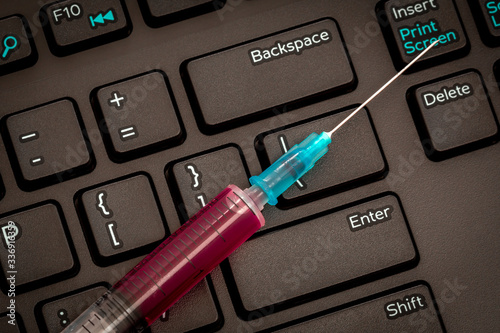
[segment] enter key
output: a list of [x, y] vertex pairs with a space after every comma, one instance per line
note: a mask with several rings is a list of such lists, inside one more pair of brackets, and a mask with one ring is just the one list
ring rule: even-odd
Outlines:
[[349, 207], [338, 210], [322, 212], [309, 220], [294, 222], [288, 227], [270, 232], [247, 241], [229, 257], [230, 272], [226, 276], [230, 286], [236, 286], [231, 292], [234, 296], [233, 301], [240, 318], [246, 320], [252, 316], [252, 311], [260, 310], [263, 315], [282, 310], [384, 277], [412, 267], [418, 262], [418, 254], [401, 205], [398, 198], [392, 193], [354, 203]]

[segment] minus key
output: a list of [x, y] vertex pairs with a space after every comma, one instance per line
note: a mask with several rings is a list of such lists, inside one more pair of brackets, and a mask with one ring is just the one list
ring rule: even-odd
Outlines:
[[40, 156], [30, 159], [30, 163], [33, 167], [34, 166], [40, 165], [44, 163], [44, 158], [41, 156]]

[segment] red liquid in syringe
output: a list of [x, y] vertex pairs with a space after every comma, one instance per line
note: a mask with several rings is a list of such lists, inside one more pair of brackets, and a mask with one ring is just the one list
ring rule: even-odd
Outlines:
[[264, 225], [264, 219], [259, 209], [243, 191], [234, 185], [230, 185], [194, 216], [146, 257], [118, 282], [90, 308], [71, 324], [76, 330], [72, 329], [68, 332], [100, 332], [104, 330], [122, 332], [133, 330], [141, 330], [150, 325], [187, 292], [199, 282], [223, 260], [259, 229]]

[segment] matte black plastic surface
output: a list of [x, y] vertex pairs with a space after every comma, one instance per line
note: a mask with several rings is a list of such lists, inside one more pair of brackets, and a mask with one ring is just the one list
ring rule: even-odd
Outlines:
[[469, 0], [469, 3], [473, 12], [476, 23], [481, 32], [481, 38], [485, 44], [489, 46], [494, 47], [500, 46], [500, 11], [499, 2], [494, 0]]
[[82, 222], [88, 234], [88, 239], [95, 261], [104, 265], [113, 263], [120, 259], [123, 260], [141, 254], [146, 254], [152, 249], [150, 245], [146, 250], [146, 246], [157, 243], [170, 234], [165, 230], [163, 214], [160, 214], [155, 192], [151, 187], [148, 177], [141, 174], [86, 190], [77, 198], [77, 204], [81, 211]]
[[386, 40], [393, 58], [396, 68], [401, 69], [405, 66], [417, 55], [436, 40], [440, 40], [435, 47], [420, 59], [410, 71], [414, 71], [419, 68], [428, 67], [463, 56], [469, 51], [469, 43], [458, 13], [455, 9], [454, 0], [415, 1], [411, 0], [391, 0], [378, 3], [379, 12], [378, 16], [386, 36]]
[[85, 131], [74, 102], [68, 99], [62, 99], [33, 109], [15, 114], [3, 119], [2, 130], [3, 136], [10, 148], [9, 152], [12, 166], [15, 170], [19, 185], [25, 189], [30, 190], [56, 183], [72, 178], [89, 171], [93, 168], [94, 160], [90, 144], [83, 132]]
[[150, 328], [151, 333], [178, 332], [208, 332], [215, 331], [223, 325], [223, 319], [216, 304], [212, 296], [207, 279], [204, 279], [181, 299], [181, 300], [159, 318]]
[[445, 332], [435, 306], [435, 301], [428, 288], [424, 284], [413, 287], [379, 297], [375, 299], [317, 318], [279, 329], [275, 332], [285, 332], [289, 333], [300, 332], [368, 332], [387, 332], [391, 333], [410, 332], [423, 332], [436, 333]]
[[185, 70], [186, 85], [193, 101], [192, 105], [199, 118], [202, 129], [209, 133], [223, 130], [251, 122], [263, 117], [273, 115], [273, 108], [292, 108], [294, 104], [308, 104], [319, 98], [334, 94], [346, 93], [355, 87], [356, 78], [345, 50], [336, 22], [330, 19], [324, 19], [284, 32], [212, 54], [187, 62]]
[[3, 277], [0, 286], [4, 294], [20, 293], [44, 285], [50, 284], [73, 275], [77, 272], [79, 267], [71, 242], [68, 238], [64, 220], [60, 215], [59, 208], [52, 202], [35, 207], [31, 207], [25, 210], [14, 212], [0, 218], [0, 227], [2, 240], [2, 252], [13, 254], [15, 258], [12, 262], [12, 257], [2, 256], [0, 260]]
[[185, 136], [183, 128], [178, 119], [178, 113], [165, 74], [161, 72], [152, 72], [99, 88], [93, 95], [94, 103], [97, 119], [101, 125], [101, 132], [107, 142], [107, 147], [112, 159], [119, 161], [135, 158], [182, 143]]
[[41, 310], [44, 320], [45, 327], [42, 326], [42, 332], [59, 333], [73, 320], [90, 306], [95, 303], [96, 300], [107, 291], [107, 287], [101, 286], [93, 286], [92, 288], [81, 291], [75, 294], [67, 295], [60, 297], [42, 305]]
[[238, 149], [234, 147], [222, 147], [216, 150], [204, 153], [195, 157], [191, 157], [186, 160], [175, 162], [174, 165], [168, 168], [167, 173], [172, 191], [181, 194], [173, 196], [181, 200], [177, 203], [179, 212], [183, 216], [188, 217], [192, 216], [196, 213], [229, 184], [233, 184], [243, 189], [250, 187], [245, 165]]
[[63, 0], [54, 2], [43, 7], [40, 13], [40, 21], [43, 22], [43, 26], [50, 48], [55, 55], [62, 56], [67, 55], [115, 40], [126, 37], [130, 33], [132, 28], [125, 5], [123, 0], [110, 0], [88, 1], [75, 2], [70, 0]]
[[[74, 203], [75, 193], [137, 172], [150, 175], [169, 229], [176, 230], [182, 224], [175, 205], [181, 197], [173, 192], [165, 177], [166, 165], [220, 147], [239, 146], [250, 175], [260, 173], [262, 169], [254, 143], [259, 134], [300, 122], [361, 103], [396, 73], [391, 54], [391, 46], [386, 43], [376, 12], [376, 0], [276, 0], [230, 1], [220, 10], [154, 29], [145, 23], [138, 1], [125, 0], [134, 31], [125, 38], [102, 45], [91, 48], [66, 57], [54, 57], [39, 20], [40, 6], [54, 1], [2, 1], [0, 17], [22, 14], [28, 20], [39, 55], [38, 61], [34, 66], [0, 77], [0, 118], [63, 98], [74, 99], [88, 134], [95, 157], [95, 170], [72, 179], [29, 192], [20, 189], [7, 153], [8, 149], [4, 138], [0, 138], [0, 171], [7, 193], [0, 203], [0, 215], [50, 200], [60, 203], [80, 267], [77, 274], [15, 295], [17, 319], [22, 319], [27, 332], [38, 332], [35, 307], [39, 302], [103, 282], [113, 284], [137, 264], [139, 256], [108, 266], [95, 265]], [[426, 281], [434, 294], [447, 332], [500, 332], [499, 299], [500, 254], [498, 250], [500, 209], [500, 147], [498, 143], [438, 162], [431, 161], [426, 156], [406, 98], [407, 89], [466, 70], [475, 69], [483, 78], [497, 118], [500, 114], [500, 90], [494, 74], [494, 65], [500, 58], [500, 49], [484, 45], [468, 1], [456, 0], [455, 4], [470, 44], [470, 51], [461, 57], [404, 75], [367, 106], [387, 162], [388, 172], [385, 178], [285, 210], [268, 206], [263, 211], [267, 224], [260, 233], [264, 236], [277, 235], [293, 222], [311, 220], [311, 215], [348, 206], [355, 202], [391, 191], [400, 198], [421, 259], [415, 267], [402, 271], [392, 270], [383, 278], [331, 294], [326, 294], [281, 311], [253, 312], [252, 321], [243, 321], [236, 314], [230, 290], [219, 267], [211, 273], [204, 293], [195, 290], [191, 297], [182, 299], [169, 313], [170, 332], [184, 332], [211, 321], [216, 323], [200, 331], [241, 332], [260, 332], [332, 309], [336, 312], [347, 305], [417, 281]], [[323, 96], [299, 108], [279, 108], [268, 118], [252, 121], [236, 128], [223, 126], [220, 133], [208, 135], [201, 131], [181, 74], [181, 65], [191, 59], [317, 21], [329, 16], [337, 22], [358, 81], [353, 91], [335, 97]], [[152, 71], [162, 70], [168, 77], [187, 136], [182, 144], [121, 163], [113, 162], [108, 154], [90, 101], [93, 89]], [[243, 97], [233, 103], [244, 106], [262, 97], [245, 94], [246, 88], [241, 87]], [[8, 294], [0, 292], [0, 317], [4, 314], [10, 301]], [[317, 271], [310, 274], [313, 282], [320, 284], [331, 275]], [[283, 237], [281, 246], [291, 248], [297, 240]], [[223, 95], [214, 80], [209, 83], [212, 92]], [[320, 58], [310, 65], [318, 67], [330, 62]], [[273, 86], [261, 95], [275, 96], [277, 92]], [[268, 63], [279, 62], [293, 56], [288, 56]], [[208, 309], [198, 305], [211, 303]], [[229, 112], [230, 105], [219, 112]], [[253, 273], [247, 281], [255, 281]], [[209, 293], [208, 301], [201, 301]]]
[[24, 332], [24, 329], [22, 325], [22, 319], [19, 314], [16, 314], [17, 318], [16, 316], [17, 324], [15, 320], [11, 322], [16, 323], [15, 325], [8, 322], [12, 320], [11, 318], [7, 316], [7, 313], [4, 314], [0, 315], [0, 326], [3, 329], [5, 333], [20, 333]]
[[2, 75], [31, 66], [37, 61], [37, 51], [32, 39], [31, 31], [27, 20], [23, 16], [16, 15], [0, 19], [0, 75]]
[[433, 160], [440, 160], [483, 147], [498, 141], [498, 122], [494, 113], [486, 90], [481, 77], [477, 72], [468, 71], [441, 79], [410, 89], [408, 97], [410, 107], [414, 116], [416, 125], [421, 137], [424, 150], [427, 156]]
[[4, 197], [5, 193], [5, 190], [4, 185], [0, 174], [0, 200]]
[[[235, 286], [232, 292], [236, 310], [242, 320], [250, 320], [255, 310], [276, 312], [304, 302], [385, 276], [389, 271], [393, 273], [417, 264], [418, 256], [402, 208], [394, 195], [385, 195], [379, 198], [371, 198], [367, 201], [337, 212], [330, 212], [323, 215], [248, 241], [235, 251], [229, 260], [231, 269], [227, 273], [229, 282], [234, 279]], [[321, 280], [314, 277], [319, 275], [324, 277]], [[294, 239], [293, 243], [286, 242], [289, 239]]]
[[167, 1], [161, 0], [146, 0], [140, 2], [141, 7], [146, 23], [153, 27], [159, 27], [165, 25], [170, 24], [193, 17], [206, 13], [217, 10], [223, 7], [226, 1], [227, 0], [171, 0]]

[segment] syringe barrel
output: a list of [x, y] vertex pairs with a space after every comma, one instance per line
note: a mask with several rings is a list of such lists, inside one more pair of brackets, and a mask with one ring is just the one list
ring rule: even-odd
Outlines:
[[[124, 277], [113, 286], [110, 291], [66, 328], [65, 332], [128, 332], [140, 331], [150, 325], [187, 292], [199, 282], [246, 240], [264, 225], [264, 219], [259, 209], [244, 191], [233, 185], [230, 185], [147, 256]], [[101, 322], [96, 318], [102, 318]]]

